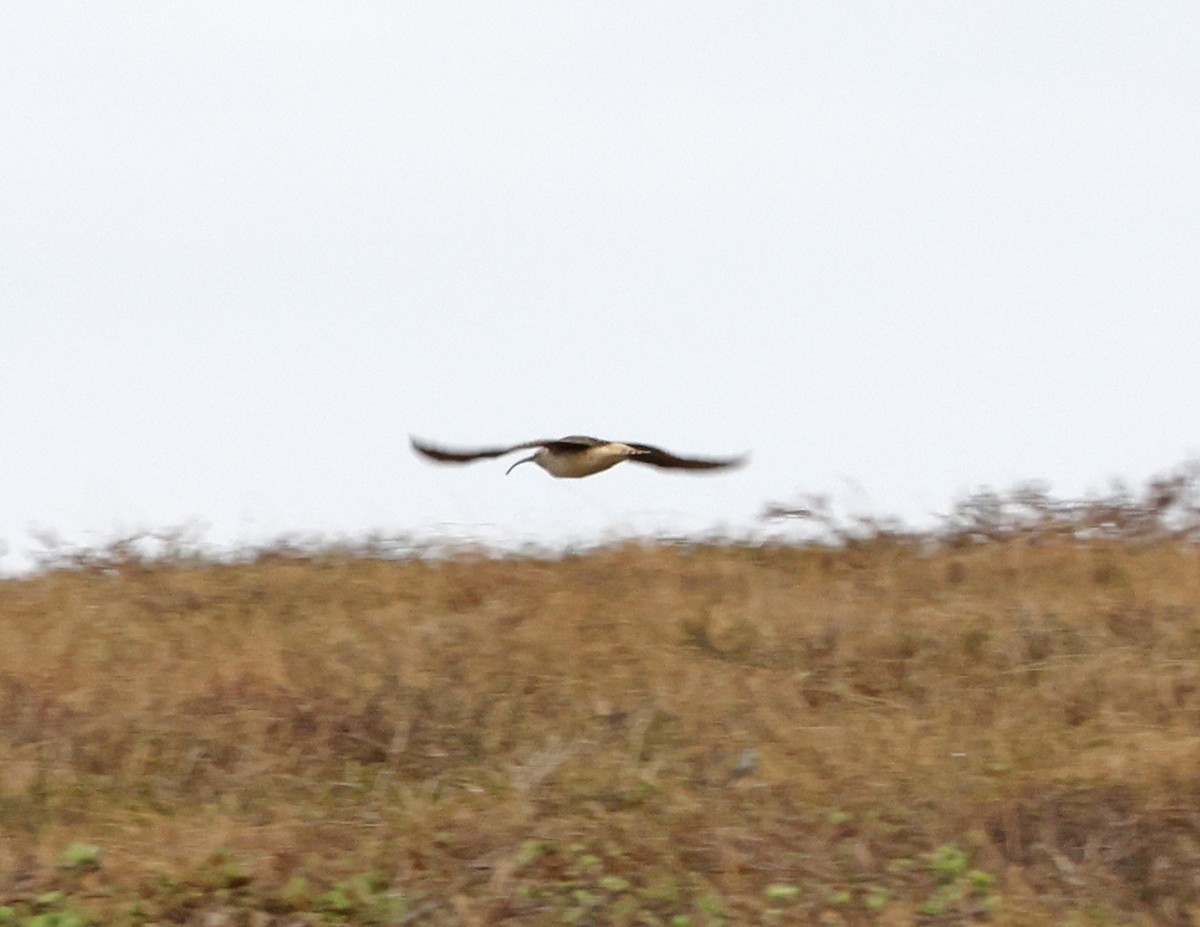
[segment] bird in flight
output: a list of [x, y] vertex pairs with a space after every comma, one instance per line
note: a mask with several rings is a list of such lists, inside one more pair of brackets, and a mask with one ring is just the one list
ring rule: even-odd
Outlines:
[[678, 456], [652, 445], [601, 440], [593, 437], [574, 435], [558, 439], [528, 441], [512, 445], [472, 450], [451, 450], [429, 444], [415, 437], [410, 437], [414, 451], [434, 461], [442, 463], [466, 463], [481, 459], [495, 458], [515, 451], [537, 448], [535, 453], [512, 464], [506, 474], [522, 463], [533, 462], [555, 478], [581, 478], [604, 471], [625, 460], [662, 468], [701, 471], [736, 467], [745, 461], [746, 455], [728, 458], [699, 458]]

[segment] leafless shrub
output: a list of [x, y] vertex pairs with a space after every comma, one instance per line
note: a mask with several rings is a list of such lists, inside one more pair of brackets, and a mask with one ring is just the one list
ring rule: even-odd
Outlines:
[[1021, 482], [1005, 492], [983, 487], [956, 501], [930, 528], [907, 527], [900, 518], [837, 515], [828, 496], [816, 494], [804, 497], [796, 504], [769, 503], [760, 516], [765, 521], [794, 520], [813, 526], [813, 540], [843, 545], [858, 542], [903, 541], [954, 547], [1003, 541], [1042, 542], [1061, 539], [1148, 542], [1169, 540], [1200, 541], [1200, 460], [1189, 460], [1164, 475], [1152, 477], [1139, 492], [1118, 481], [1107, 491], [1076, 499], [1054, 497], [1048, 484], [1040, 481]]

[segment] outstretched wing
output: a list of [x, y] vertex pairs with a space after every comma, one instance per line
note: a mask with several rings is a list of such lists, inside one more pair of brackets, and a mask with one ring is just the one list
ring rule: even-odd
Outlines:
[[464, 463], [482, 459], [495, 458], [519, 450], [543, 446], [550, 442], [542, 441], [530, 441], [508, 446], [467, 450], [453, 450], [428, 444], [414, 436], [410, 436], [411, 445], [416, 452], [434, 461], [449, 463]]
[[641, 463], [663, 468], [698, 470], [707, 470], [738, 467], [746, 461], [747, 455], [725, 458], [705, 458], [681, 457], [654, 446], [630, 442], [629, 445], [643, 452], [628, 458], [630, 462]]

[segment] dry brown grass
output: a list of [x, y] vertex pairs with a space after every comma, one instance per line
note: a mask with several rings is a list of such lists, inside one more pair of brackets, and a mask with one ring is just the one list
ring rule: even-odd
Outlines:
[[[465, 555], [390, 560], [358, 553], [268, 554], [233, 564], [114, 555], [0, 584], [0, 900], [23, 925], [47, 910], [99, 923], [288, 924], [338, 923], [676, 925], [794, 923], [1200, 924], [1200, 549], [1184, 540], [1086, 540], [1042, 535], [935, 545], [885, 534], [841, 546], [625, 544], [559, 560]], [[98, 864], [60, 866], [64, 849], [79, 842], [99, 847]]]

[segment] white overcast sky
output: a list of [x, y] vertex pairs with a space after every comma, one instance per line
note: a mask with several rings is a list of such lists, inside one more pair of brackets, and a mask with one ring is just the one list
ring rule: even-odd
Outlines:
[[[17, 568], [38, 530], [78, 543], [189, 523], [215, 544], [248, 543], [285, 533], [356, 536], [373, 531], [541, 541], [598, 539], [607, 533], [748, 528], [766, 503], [826, 492], [856, 511], [921, 518], [969, 490], [1041, 477], [1063, 495], [1146, 478], [1200, 452], [1200, 8], [1195, 2], [812, 3], [594, 2], [37, 2], [0, 4], [0, 537], [8, 549], [0, 568]], [[408, 434], [466, 446], [581, 433], [661, 444], [681, 453], [753, 453], [751, 465], [733, 475], [692, 477], [627, 465], [585, 481], [557, 481], [529, 466], [504, 477], [505, 460], [447, 469], [414, 459]]]

